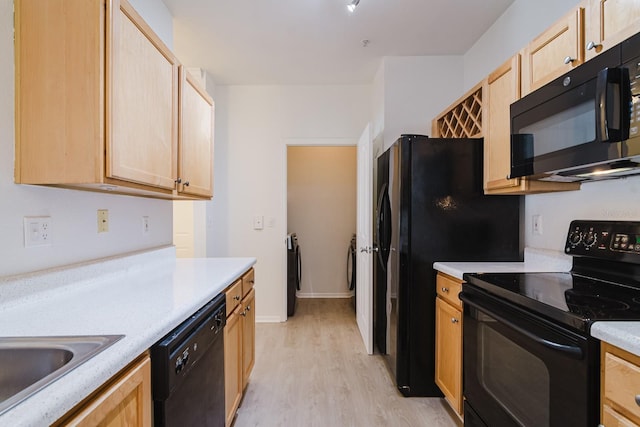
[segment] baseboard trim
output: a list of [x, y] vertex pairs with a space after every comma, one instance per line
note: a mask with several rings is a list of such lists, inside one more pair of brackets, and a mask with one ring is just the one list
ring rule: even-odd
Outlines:
[[256, 323], [280, 323], [286, 321], [286, 320], [287, 319], [283, 320], [278, 316], [256, 316]]
[[343, 293], [299, 293], [298, 292], [297, 297], [302, 299], [303, 298], [350, 298], [353, 296], [352, 293], [347, 293], [341, 292]]

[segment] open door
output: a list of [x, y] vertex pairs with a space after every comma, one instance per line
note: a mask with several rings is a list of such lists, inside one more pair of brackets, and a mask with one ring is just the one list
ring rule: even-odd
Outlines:
[[357, 258], [356, 293], [356, 320], [368, 354], [373, 354], [373, 322], [372, 255], [372, 157], [372, 144], [369, 123], [365, 128], [358, 142], [357, 149], [357, 246], [358, 250]]

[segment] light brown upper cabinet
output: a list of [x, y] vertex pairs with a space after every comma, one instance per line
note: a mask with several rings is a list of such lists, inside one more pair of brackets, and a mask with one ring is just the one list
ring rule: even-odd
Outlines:
[[514, 102], [520, 98], [520, 54], [516, 54], [488, 76], [485, 98], [484, 121], [484, 169], [485, 173], [484, 186], [485, 194], [528, 194], [542, 192], [576, 190], [580, 188], [580, 183], [563, 183], [536, 181], [525, 178], [508, 179], [510, 172], [510, 104]]
[[179, 79], [177, 59], [126, 0], [15, 0], [16, 50], [16, 148], [15, 179], [16, 183], [55, 185], [90, 190], [169, 198], [209, 197], [211, 192], [200, 194], [202, 175], [211, 176], [211, 164], [204, 173], [193, 174], [196, 191], [179, 193], [178, 182]]
[[180, 108], [178, 182], [178, 189], [180, 193], [194, 196], [211, 197], [212, 193], [213, 119], [214, 104], [212, 99], [196, 80], [184, 67], [180, 65]]
[[584, 30], [585, 8], [580, 6], [570, 12], [537, 37], [524, 48], [522, 54], [522, 96], [526, 95], [584, 62]]
[[640, 29], [640, 2], [637, 0], [588, 0], [586, 33], [585, 37], [586, 59], [588, 60], [605, 50], [619, 43], [638, 32]]

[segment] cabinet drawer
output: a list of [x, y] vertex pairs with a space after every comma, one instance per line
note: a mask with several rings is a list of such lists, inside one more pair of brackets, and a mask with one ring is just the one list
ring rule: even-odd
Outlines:
[[242, 280], [240, 279], [235, 282], [227, 289], [226, 294], [226, 309], [227, 317], [233, 312], [240, 302], [242, 298]]
[[601, 422], [603, 426], [608, 427], [638, 427], [637, 425], [612, 409], [612, 408], [604, 404], [602, 412], [602, 417]]
[[255, 280], [254, 279], [254, 269], [252, 268], [246, 273], [242, 276], [242, 296], [246, 296], [251, 289], [253, 288]]
[[458, 296], [461, 291], [462, 281], [442, 273], [438, 273], [436, 283], [437, 290], [437, 294], [451, 304], [457, 307], [462, 308], [462, 304]]
[[616, 355], [609, 352], [605, 352], [604, 357], [604, 379], [603, 392], [605, 402], [609, 402], [616, 408], [622, 412], [627, 416], [637, 420], [640, 419], [640, 407], [636, 402], [636, 396], [640, 395], [640, 367]]

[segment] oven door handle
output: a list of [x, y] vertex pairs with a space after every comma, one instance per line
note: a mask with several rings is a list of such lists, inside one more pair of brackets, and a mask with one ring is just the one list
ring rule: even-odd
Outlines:
[[475, 300], [473, 296], [465, 292], [461, 292], [458, 297], [465, 303], [479, 310], [484, 312], [488, 315], [539, 344], [549, 349], [563, 353], [572, 358], [579, 360], [583, 358], [583, 350], [577, 346], [559, 343], [539, 336], [519, 326], [493, 311], [484, 307]]

